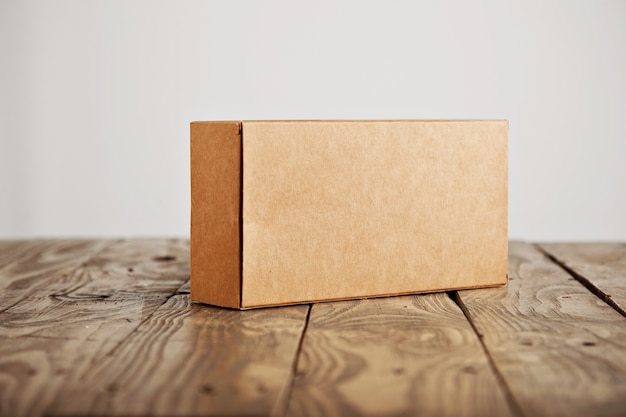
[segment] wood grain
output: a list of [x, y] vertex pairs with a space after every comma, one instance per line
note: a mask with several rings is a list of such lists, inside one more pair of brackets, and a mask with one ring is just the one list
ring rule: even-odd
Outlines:
[[509, 408], [492, 372], [476, 335], [456, 304], [445, 293], [419, 296], [411, 296], [317, 304], [313, 305], [297, 368], [297, 374], [287, 414], [289, 416], [510, 416]]
[[556, 243], [554, 244], [541, 244], [540, 247], [576, 276], [582, 283], [590, 288], [626, 317], [626, 243]]
[[[57, 266], [74, 263], [84, 255], [81, 245], [74, 244], [78, 255], [72, 259], [70, 245], [64, 244], [61, 254], [32, 256], [38, 262], [29, 266], [27, 275], [21, 268], [4, 270], [3, 281], [18, 282], [10, 277], [13, 270], [19, 276], [38, 277], [45, 273], [48, 279], [36, 285], [28, 285], [29, 296], [0, 314], [0, 416], [38, 416], [46, 414], [50, 403], [64, 386], [68, 375], [78, 372], [86, 372], [98, 361], [115, 351], [116, 347], [172, 295], [187, 278], [189, 273], [187, 240], [156, 240], [108, 241], [93, 245], [107, 248], [75, 269], [69, 270]], [[57, 263], [40, 261], [43, 259], [63, 259]], [[52, 264], [56, 265], [52, 275], [48, 275]], [[37, 266], [46, 271], [38, 273]]]
[[23, 249], [31, 243], [27, 240], [0, 240], [0, 271], [9, 263], [13, 261]]
[[626, 319], [590, 292], [561, 268], [531, 245], [522, 243], [511, 243], [509, 249], [509, 287], [458, 292], [459, 297], [479, 332], [497, 368], [526, 416], [623, 416], [626, 409]]
[[49, 281], [56, 279], [62, 273], [68, 273], [81, 264], [112, 243], [111, 241], [93, 240], [39, 240], [35, 241], [21, 241], [5, 243], [0, 253], [0, 312], [4, 311], [40, 289], [45, 288]]
[[284, 408], [285, 396], [293, 375], [293, 366], [309, 306], [295, 306], [247, 311], [238, 311], [190, 303], [188, 295], [176, 295], [160, 308], [112, 354], [82, 372], [75, 373], [47, 414], [54, 415], [199, 415], [208, 416], [241, 415], [268, 416]]

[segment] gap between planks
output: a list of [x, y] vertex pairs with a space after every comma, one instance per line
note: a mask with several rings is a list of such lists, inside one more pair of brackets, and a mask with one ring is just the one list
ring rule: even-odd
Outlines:
[[626, 317], [626, 311], [618, 304], [615, 301], [610, 294], [606, 293], [587, 278], [580, 274], [561, 260], [538, 244], [534, 244], [534, 247], [547, 257], [549, 259], [579, 282], [592, 293], [610, 306], [623, 316]]
[[276, 410], [271, 414], [280, 417], [287, 417], [288, 406], [293, 392], [298, 370], [298, 366], [303, 348], [303, 344], [306, 332], [308, 328], [313, 303], [309, 303], [307, 306], [307, 310], [302, 331], [300, 337], [292, 365], [292, 372], [291, 379], [287, 387], [285, 395], [276, 403]]
[[490, 367], [494, 375], [504, 394], [506, 400], [512, 412], [515, 417], [523, 417], [524, 414], [516, 399], [506, 381], [506, 380], [498, 368], [489, 350], [484, 342], [484, 336], [477, 328], [472, 318], [470, 313], [459, 296], [457, 291], [448, 292], [448, 296], [452, 299], [461, 310], [472, 328], [481, 345], [487, 359]]

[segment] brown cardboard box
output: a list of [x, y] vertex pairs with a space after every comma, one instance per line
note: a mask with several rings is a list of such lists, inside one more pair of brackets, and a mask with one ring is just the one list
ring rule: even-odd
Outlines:
[[501, 285], [507, 280], [507, 121], [232, 121], [228, 122], [191, 122], [191, 298], [196, 301], [239, 309], [316, 301], [371, 297]]

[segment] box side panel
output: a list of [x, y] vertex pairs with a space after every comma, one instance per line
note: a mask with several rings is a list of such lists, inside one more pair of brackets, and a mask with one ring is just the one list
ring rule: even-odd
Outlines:
[[507, 250], [507, 121], [403, 121], [379, 123], [316, 122], [246, 123], [244, 128], [243, 233], [244, 244], [242, 306], [252, 306], [433, 291], [498, 285], [506, 282]]
[[241, 138], [239, 122], [193, 122], [191, 126], [191, 266], [191, 300], [222, 306], [240, 308], [241, 275], [240, 236], [241, 172]]

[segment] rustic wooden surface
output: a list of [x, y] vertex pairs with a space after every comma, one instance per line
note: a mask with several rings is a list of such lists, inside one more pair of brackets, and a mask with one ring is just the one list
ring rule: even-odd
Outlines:
[[175, 239], [125, 240], [58, 240], [0, 241], [0, 416], [193, 416], [413, 416], [626, 416], [626, 245], [617, 243], [571, 244], [510, 244], [508, 287], [241, 311], [194, 304], [189, 301], [188, 241]]

